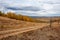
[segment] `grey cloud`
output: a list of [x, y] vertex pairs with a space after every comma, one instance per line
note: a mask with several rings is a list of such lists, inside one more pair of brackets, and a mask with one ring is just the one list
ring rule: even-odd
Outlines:
[[29, 6], [27, 7], [18, 7], [20, 8], [16, 7], [6, 7], [7, 9], [16, 10], [28, 11], [40, 11], [40, 8], [36, 7]]
[[28, 6], [16, 7], [10, 7], [9, 5], [2, 3], [0, 3], [1, 6], [4, 7], [4, 10], [13, 10], [17, 11], [15, 10], [27, 11], [38, 11], [43, 10], [38, 7], [32, 6]]
[[39, 1], [39, 3], [43, 3], [54, 4], [60, 4], [60, 0], [41, 0], [43, 1]]
[[[37, 15], [37, 16], [41, 16], [42, 14], [43, 16], [47, 16], [48, 15], [48, 16], [54, 16], [54, 15], [57, 15], [57, 16], [60, 15], [60, 1], [54, 0], [51, 1], [49, 0], [49, 1], [48, 0], [45, 0], [39, 3], [37, 3], [38, 4], [38, 7], [36, 7], [37, 6], [36, 3], [34, 3], [34, 6], [24, 6], [22, 7], [21, 6], [20, 7], [15, 5], [15, 2], [13, 6], [12, 4], [9, 4], [10, 1], [6, 3], [4, 3], [5, 1], [3, 3], [2, 2], [0, 2], [0, 8], [1, 10], [6, 12], [6, 11], [8, 12], [8, 11], [13, 11], [20, 14], [20, 13], [25, 15], [29, 15], [29, 16], [32, 15], [32, 16], [35, 15], [36, 16]], [[45, 10], [43, 9], [44, 7], [42, 7], [42, 5], [44, 5], [44, 4], [52, 4], [53, 5], [53, 8], [51, 9], [51, 11]], [[58, 4], [59, 4], [59, 7]], [[40, 5], [41, 5], [41, 8]], [[25, 4], [23, 3], [23, 4]], [[1, 8], [1, 7], [3, 7]], [[37, 1], [36, 1], [37, 2]], [[13, 2], [12, 3], [13, 3]], [[42, 4], [42, 5], [41, 4]], [[56, 5], [57, 4], [57, 5]], [[50, 10], [50, 9], [49, 9]], [[52, 11], [52, 12], [51, 11]]]
[[31, 16], [33, 16], [36, 15], [34, 16], [38, 15], [34, 13], [22, 12], [15, 12], [18, 14], [26, 15]]

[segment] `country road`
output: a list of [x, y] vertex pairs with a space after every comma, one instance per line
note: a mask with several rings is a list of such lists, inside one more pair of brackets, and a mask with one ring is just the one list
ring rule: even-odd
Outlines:
[[40, 28], [39, 24], [38, 26], [32, 26], [34, 27], [30, 26], [32, 27], [26, 27], [17, 29], [13, 29], [9, 30], [0, 31], [0, 39], [5, 38], [11, 36], [12, 36], [25, 32], [38, 29], [43, 27], [49, 26], [49, 24], [43, 24], [43, 26], [42, 24]]

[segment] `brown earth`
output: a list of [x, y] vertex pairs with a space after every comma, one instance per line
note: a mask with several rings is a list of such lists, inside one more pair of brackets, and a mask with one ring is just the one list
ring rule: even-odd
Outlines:
[[8, 18], [4, 17], [1, 17], [0, 15], [0, 31], [5, 30], [15, 29], [27, 27], [32, 26], [43, 25], [44, 24], [44, 25], [49, 23], [41, 23], [30, 22], [18, 20]]
[[[52, 22], [51, 26], [50, 27], [50, 23], [39, 23], [27, 22], [13, 19], [2, 17], [0, 17], [0, 26], [1, 24], [0, 28], [1, 26], [0, 31], [0, 40], [60, 40], [60, 25], [58, 24], [60, 24], [57, 20], [57, 22]], [[47, 17], [46, 20], [48, 20]], [[55, 18], [54, 17], [54, 19], [55, 19]], [[44, 20], [43, 19], [43, 21], [44, 21]]]
[[54, 28], [47, 26], [45, 27], [44, 27], [40, 29], [32, 30], [34, 31], [24, 32], [24, 33], [13, 36], [11, 36], [1, 39], [2, 40], [60, 40], [60, 29], [58, 30]]

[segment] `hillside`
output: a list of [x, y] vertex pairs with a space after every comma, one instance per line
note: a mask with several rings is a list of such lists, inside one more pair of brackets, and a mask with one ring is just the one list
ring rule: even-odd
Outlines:
[[[5, 17], [1, 17], [0, 15], [0, 30], [4, 30], [11, 29], [19, 28], [23, 27], [32, 26], [37, 25], [35, 23], [27, 22], [19, 20], [7, 18]], [[2, 28], [3, 28], [4, 29], [2, 29]]]
[[0, 15], [0, 39], [3, 38], [4, 38], [15, 35], [25, 32], [38, 29], [39, 28], [40, 28], [50, 25], [47, 23], [40, 23], [30, 22], [18, 20], [5, 17], [1, 17]]
[[[34, 19], [36, 18], [31, 18], [27, 16], [17, 15], [13, 13], [3, 14], [3, 12], [1, 16], [0, 14], [0, 40], [60, 40], [60, 17], [52, 18], [38, 18]], [[21, 18], [21, 16], [22, 16], [22, 17]]]
[[0, 11], [0, 16], [9, 18], [19, 20], [31, 22], [38, 22], [36, 23], [40, 22], [42, 21], [39, 21], [28, 16], [23, 15], [14, 13], [13, 12], [3, 13]]
[[20, 33], [20, 34], [12, 36], [9, 36], [5, 38], [1, 39], [2, 40], [60, 40], [60, 27], [55, 27], [57, 26], [53, 27], [47, 26], [45, 27], [39, 28], [31, 31], [31, 30], [27, 32]]

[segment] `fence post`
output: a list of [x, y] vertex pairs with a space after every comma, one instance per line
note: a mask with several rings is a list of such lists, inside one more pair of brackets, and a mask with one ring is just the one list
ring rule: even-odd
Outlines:
[[60, 27], [60, 17], [58, 20], [58, 24]]
[[52, 18], [50, 16], [50, 28], [52, 25]]
[[60, 20], [59, 18], [58, 21], [58, 25], [60, 21]]

